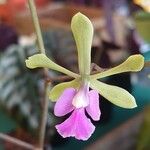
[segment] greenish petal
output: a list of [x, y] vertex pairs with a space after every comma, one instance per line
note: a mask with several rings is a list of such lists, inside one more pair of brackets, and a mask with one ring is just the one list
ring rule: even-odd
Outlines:
[[63, 67], [62, 67], [55, 63], [51, 60], [44, 54], [36, 54], [28, 58], [25, 62], [26, 62], [26, 66], [31, 69], [42, 67], [46, 68], [50, 68], [50, 69], [58, 71], [70, 76], [75, 78], [79, 76], [78, 74], [74, 73]]
[[71, 28], [76, 42], [78, 53], [78, 60], [79, 70], [81, 75], [88, 75], [90, 74], [91, 56], [91, 48], [93, 36], [93, 26], [90, 20], [84, 15], [80, 13], [77, 13], [72, 19], [71, 24]]
[[128, 58], [128, 59], [121, 64], [113, 68], [103, 72], [95, 74], [90, 76], [92, 80], [93, 79], [97, 79], [105, 77], [112, 75], [121, 73], [126, 72], [135, 72], [139, 71], [143, 68], [144, 64], [144, 57], [142, 55], [138, 54], [137, 55], [133, 55], [129, 57]]
[[79, 79], [75, 79], [69, 82], [64, 82], [57, 85], [53, 87], [51, 91], [50, 91], [48, 95], [49, 95], [49, 99], [52, 101], [57, 101], [57, 100], [62, 93], [66, 88], [72, 88], [70, 87], [74, 88], [78, 88], [80, 85], [80, 80]]
[[91, 88], [97, 90], [101, 95], [114, 104], [121, 107], [126, 108], [131, 108], [129, 109], [137, 107], [135, 99], [129, 92], [122, 88], [116, 86], [110, 85], [100, 82], [97, 80], [91, 80], [90, 85]]

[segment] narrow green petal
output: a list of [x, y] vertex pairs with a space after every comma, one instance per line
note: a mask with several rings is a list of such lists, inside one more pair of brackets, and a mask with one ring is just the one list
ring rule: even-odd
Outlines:
[[66, 88], [72, 88], [70, 87], [74, 88], [78, 88], [80, 85], [80, 80], [79, 79], [75, 79], [69, 82], [64, 82], [57, 85], [53, 87], [51, 91], [50, 91], [48, 95], [49, 95], [49, 99], [52, 101], [57, 101], [57, 100], [62, 93]]
[[135, 99], [129, 92], [122, 88], [115, 86], [110, 85], [100, 82], [97, 80], [91, 80], [90, 88], [91, 87], [93, 89], [97, 90], [101, 95], [114, 104], [121, 107], [126, 108], [135, 108], [137, 106], [136, 103]]
[[121, 64], [113, 68], [103, 72], [97, 74], [91, 75], [91, 79], [97, 79], [105, 77], [116, 74], [126, 72], [135, 72], [139, 71], [143, 68], [144, 64], [144, 58], [143, 56], [139, 54], [140, 55], [133, 55], [131, 56], [125, 61]]
[[75, 78], [79, 76], [79, 75], [76, 74], [62, 67], [55, 63], [51, 60], [44, 54], [36, 54], [28, 58], [25, 62], [26, 62], [26, 66], [31, 69], [37, 68], [39, 67], [50, 68], [50, 69], [58, 71], [68, 75]]
[[71, 24], [71, 28], [76, 42], [78, 53], [78, 60], [79, 70], [81, 75], [88, 75], [90, 74], [91, 56], [91, 48], [93, 36], [93, 26], [90, 20], [84, 15], [80, 13], [77, 13], [72, 19]]

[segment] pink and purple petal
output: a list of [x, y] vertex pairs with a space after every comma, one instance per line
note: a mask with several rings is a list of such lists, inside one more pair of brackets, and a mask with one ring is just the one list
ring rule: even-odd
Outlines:
[[99, 100], [99, 95], [97, 91], [96, 90], [92, 90], [90, 91], [89, 92], [89, 96], [90, 102], [88, 106], [86, 108], [87, 113], [90, 115], [93, 120], [98, 121], [100, 119], [101, 111], [100, 113]]
[[57, 116], [63, 116], [67, 114], [73, 110], [74, 108], [74, 106], [72, 104], [72, 100], [76, 93], [76, 90], [73, 88], [68, 88], [65, 90], [64, 91], [57, 101], [54, 107], [54, 114]]
[[91, 123], [90, 119], [89, 119], [86, 117], [84, 108], [80, 108], [82, 109], [75, 109], [69, 118], [62, 123], [58, 125], [56, 125], [56, 128], [58, 132], [61, 136], [65, 138], [68, 137], [74, 137], [79, 140], [88, 140], [90, 136], [91, 136], [95, 129], [95, 126]]

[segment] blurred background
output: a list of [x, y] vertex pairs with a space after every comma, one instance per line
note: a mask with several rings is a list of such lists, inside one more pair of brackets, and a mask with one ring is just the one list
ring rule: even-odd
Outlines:
[[[93, 24], [95, 32], [92, 47], [92, 62], [93, 62], [104, 68], [114, 67], [124, 61], [129, 55], [136, 54], [142, 54], [146, 61], [150, 60], [150, 0], [35, 0], [42, 31], [46, 52], [49, 57], [59, 64], [75, 72], [78, 72], [76, 46], [70, 28], [70, 22], [73, 15], [79, 11], [89, 17]], [[36, 144], [38, 135], [40, 118], [41, 114], [43, 82], [43, 74], [41, 69], [31, 70], [27, 69], [25, 65], [25, 58], [38, 52], [36, 45], [36, 39], [32, 21], [26, 0], [0, 0], [0, 132], [5, 133], [35, 145]], [[78, 141], [73, 138], [62, 139], [55, 130], [55, 125], [64, 120], [66, 118], [58, 118], [53, 115], [53, 108], [54, 104], [49, 101], [49, 112], [47, 120], [45, 147], [46, 150], [99, 150], [108, 150], [112, 149], [119, 150], [150, 150], [150, 80], [148, 76], [150, 73], [150, 68], [146, 67], [139, 73], [124, 73], [105, 78], [104, 82], [122, 87], [126, 89], [133, 94], [136, 99], [138, 107], [131, 110], [123, 109], [113, 105], [100, 96], [100, 106], [102, 113], [101, 120], [94, 123], [96, 130], [90, 139], [86, 142]], [[1, 139], [0, 140], [0, 150], [20, 150], [24, 149]], [[53, 71], [49, 71], [50, 77], [56, 77], [61, 75]], [[49, 88], [53, 87], [57, 82], [53, 82]]]

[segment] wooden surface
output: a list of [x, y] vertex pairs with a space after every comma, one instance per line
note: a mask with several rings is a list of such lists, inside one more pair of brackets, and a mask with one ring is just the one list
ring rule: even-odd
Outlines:
[[[46, 30], [49, 28], [60, 28], [68, 30], [70, 30], [70, 25], [71, 19], [74, 14], [78, 12], [80, 12], [84, 14], [89, 17], [93, 24], [95, 29], [99, 28], [104, 25], [103, 14], [102, 10], [95, 8], [82, 6], [72, 5], [67, 5], [60, 3], [56, 4], [50, 3], [49, 5], [41, 9], [38, 9], [38, 13], [42, 30]], [[23, 34], [29, 34], [34, 32], [32, 22], [29, 11], [26, 11], [19, 14], [16, 14], [15, 19], [15, 25], [18, 32], [18, 33]]]
[[107, 134], [102, 138], [98, 140], [92, 144], [86, 147], [85, 150], [134, 150], [135, 148], [136, 140], [138, 133], [140, 127], [144, 117], [143, 113], [139, 113], [139, 114], [132, 118], [128, 121], [123, 124], [117, 128], [113, 130]]

